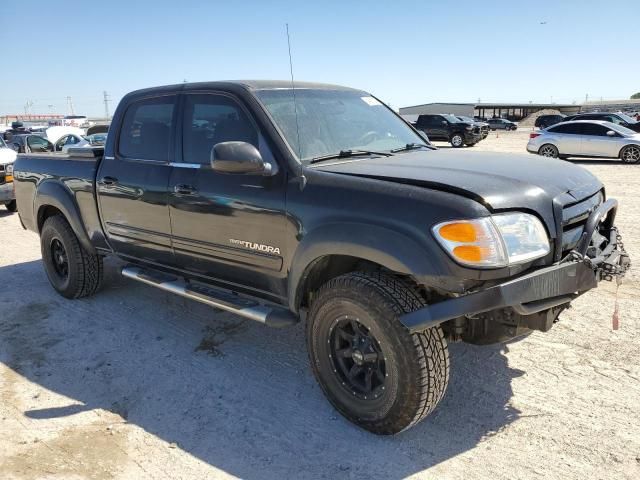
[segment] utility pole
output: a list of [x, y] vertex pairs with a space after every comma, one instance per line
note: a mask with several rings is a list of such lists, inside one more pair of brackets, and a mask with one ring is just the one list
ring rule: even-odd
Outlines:
[[24, 109], [25, 115], [29, 114], [32, 106], [34, 105], [34, 102], [31, 100], [27, 100], [24, 106]]
[[66, 97], [67, 101], [67, 104], [70, 115], [75, 115], [74, 108], [71, 95]]
[[109, 109], [110, 95], [105, 91], [103, 91], [103, 96], [105, 108], [105, 118], [108, 120], [110, 117]]

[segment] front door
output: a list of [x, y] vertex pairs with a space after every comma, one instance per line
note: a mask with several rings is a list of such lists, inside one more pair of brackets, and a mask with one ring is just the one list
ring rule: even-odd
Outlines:
[[[283, 298], [286, 294], [286, 274], [283, 270], [285, 206], [285, 171], [279, 169], [257, 127], [247, 112], [234, 97], [223, 94], [197, 93], [184, 93], [182, 122], [182, 162], [173, 165], [169, 182], [169, 199], [173, 246], [177, 262], [191, 273], [231, 289], [247, 290], [254, 294]], [[270, 176], [223, 174], [210, 169], [210, 158], [213, 145], [227, 141], [245, 141], [257, 147], [265, 160], [271, 163], [275, 174]]]
[[584, 123], [582, 126], [582, 155], [606, 157], [617, 157], [620, 149], [620, 140], [621, 136], [614, 131], [614, 136], [608, 136], [607, 132], [612, 130], [603, 125], [592, 123]]
[[124, 114], [120, 132], [111, 132], [110, 135], [117, 135], [114, 157], [104, 157], [97, 174], [97, 185], [100, 213], [106, 235], [112, 248], [121, 255], [164, 265], [172, 263], [173, 259], [170, 236], [171, 232], [167, 202], [167, 187], [170, 170], [169, 162], [173, 159], [173, 141], [175, 120], [177, 116], [177, 95], [167, 95], [138, 100], [132, 103]]

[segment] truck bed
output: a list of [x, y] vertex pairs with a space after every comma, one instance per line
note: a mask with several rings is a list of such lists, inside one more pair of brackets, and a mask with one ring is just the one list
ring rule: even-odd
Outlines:
[[[86, 149], [73, 149], [67, 154], [19, 154], [14, 167], [16, 198], [18, 205], [20, 218], [25, 228], [36, 231], [40, 231], [43, 212], [42, 204], [55, 199], [57, 203], [52, 203], [64, 213], [65, 208], [79, 210], [77, 217], [82, 224], [71, 227], [83, 229], [90, 238], [98, 237], [103, 238], [97, 207], [95, 191], [96, 174], [103, 152], [102, 148]], [[60, 189], [65, 191], [63, 196], [57, 195]], [[67, 203], [59, 198], [70, 200]]]

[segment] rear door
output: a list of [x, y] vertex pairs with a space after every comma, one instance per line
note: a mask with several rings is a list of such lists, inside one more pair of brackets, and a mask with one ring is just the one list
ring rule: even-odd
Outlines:
[[449, 135], [448, 132], [448, 123], [442, 116], [438, 115], [432, 115], [428, 117], [428, 136], [431, 138], [441, 140], [448, 140]]
[[[235, 97], [222, 93], [194, 93], [183, 94], [182, 135], [182, 162], [173, 164], [169, 184], [169, 198], [173, 245], [177, 262], [191, 273], [231, 289], [247, 289], [253, 293], [283, 297], [286, 293], [286, 273], [283, 269], [283, 256], [285, 245], [285, 171], [278, 167], [267, 144], [249, 113]], [[261, 152], [263, 159], [271, 163], [275, 176], [225, 174], [213, 171], [210, 166], [211, 150], [215, 144], [228, 141], [241, 141], [251, 143]]]
[[560, 154], [565, 155], [581, 155], [582, 147], [581, 125], [578, 123], [567, 123], [565, 124], [559, 124], [549, 128], [547, 131], [552, 134]]
[[585, 155], [605, 157], [617, 157], [621, 147], [621, 136], [616, 131], [614, 136], [608, 136], [607, 132], [611, 130], [604, 125], [587, 123], [589, 124], [582, 124], [582, 154]]
[[97, 188], [100, 212], [104, 230], [111, 246], [121, 255], [159, 264], [170, 264], [173, 260], [170, 236], [171, 231], [167, 201], [167, 188], [170, 170], [169, 162], [173, 159], [173, 143], [177, 112], [177, 95], [163, 95], [134, 101], [128, 106], [121, 123], [121, 131], [109, 133], [117, 136], [113, 157], [105, 157], [101, 163], [97, 176]]
[[33, 153], [52, 152], [54, 148], [52, 144], [46, 139], [42, 137], [35, 135], [29, 135], [26, 140], [29, 151]]

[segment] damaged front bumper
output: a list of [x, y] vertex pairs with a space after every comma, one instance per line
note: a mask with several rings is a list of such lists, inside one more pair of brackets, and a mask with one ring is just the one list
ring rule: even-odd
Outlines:
[[497, 285], [462, 296], [435, 303], [401, 316], [400, 321], [412, 332], [418, 332], [455, 318], [474, 315], [502, 308], [510, 307], [521, 315], [529, 315], [561, 305], [566, 304], [581, 294], [597, 286], [599, 280], [611, 280], [615, 277], [621, 278], [630, 266], [630, 259], [623, 246], [620, 235], [613, 223], [617, 209], [617, 200], [609, 199], [598, 207], [588, 218], [582, 237], [576, 249], [560, 262], [554, 265], [542, 268]]

